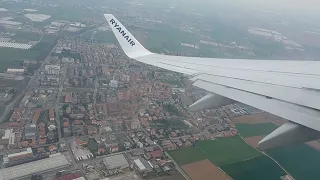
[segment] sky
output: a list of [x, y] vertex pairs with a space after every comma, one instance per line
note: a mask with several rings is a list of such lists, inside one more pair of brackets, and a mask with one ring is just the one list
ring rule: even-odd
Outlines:
[[[320, 1], [318, 0], [241, 0], [241, 2], [245, 2], [250, 3], [257, 5], [261, 4], [266, 5], [269, 7], [278, 8], [285, 8], [299, 10], [309, 10], [307, 9], [314, 10], [319, 10], [320, 12]], [[228, 0], [231, 1], [235, 1], [233, 0]]]

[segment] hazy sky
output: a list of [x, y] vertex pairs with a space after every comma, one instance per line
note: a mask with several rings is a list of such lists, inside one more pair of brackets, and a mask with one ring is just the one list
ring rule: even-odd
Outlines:
[[320, 1], [318, 0], [243, 0], [240, 2], [246, 2], [251, 3], [257, 5], [261, 4], [260, 3], [264, 5], [269, 5], [267, 6], [272, 7], [276, 8], [278, 7], [285, 8], [293, 8], [297, 10], [307, 10], [305, 9], [319, 10], [320, 12]]

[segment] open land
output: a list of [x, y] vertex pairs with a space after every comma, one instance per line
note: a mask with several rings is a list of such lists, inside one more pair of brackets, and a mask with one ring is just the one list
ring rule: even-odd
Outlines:
[[252, 136], [254, 137], [250, 137], [244, 138], [247, 143], [254, 148], [257, 148], [258, 147], [258, 143], [266, 136]]
[[269, 158], [265, 156], [260, 156], [258, 157], [244, 161], [240, 161], [235, 163], [222, 166], [221, 167], [223, 170], [225, 172], [234, 179], [237, 180], [268, 180], [280, 179], [280, 177], [286, 175], [286, 173]]
[[248, 145], [238, 136], [233, 136], [235, 137], [223, 138], [219, 138], [213, 141], [209, 140], [200, 141], [196, 143], [197, 148], [201, 149], [208, 157], [211, 161], [212, 161], [217, 165], [231, 164], [240, 161], [251, 159], [256, 157], [261, 156], [261, 153]]
[[[318, 151], [320, 150], [320, 145], [319, 141], [312, 141], [307, 143], [292, 146], [276, 148], [267, 150], [266, 153], [273, 158], [297, 180], [302, 179], [311, 179], [320, 175], [320, 173], [312, 167], [320, 167], [320, 155]], [[244, 138], [246, 142], [250, 145], [255, 148], [257, 147], [258, 143], [263, 137], [271, 132], [278, 127], [276, 125], [281, 125], [281, 121], [278, 121], [273, 115], [269, 116], [261, 115], [266, 113], [261, 113], [261, 114], [232, 118], [236, 120], [236, 126], [239, 132]], [[221, 167], [230, 176], [235, 179], [247, 179], [251, 177], [250, 179], [262, 179], [258, 176], [264, 177], [268, 177], [268, 172], [261, 172], [257, 174], [248, 173], [245, 169], [240, 169], [243, 167], [249, 168], [251, 161], [255, 161], [255, 159], [247, 161], [239, 162], [234, 164]], [[252, 165], [253, 169], [255, 166], [259, 167], [262, 165]], [[273, 168], [275, 166], [265, 166], [269, 168]], [[258, 168], [256, 172], [260, 171]], [[241, 164], [243, 163], [249, 163], [247, 164]], [[270, 176], [269, 179], [273, 179]], [[273, 178], [278, 178], [279, 176]], [[257, 117], [259, 118], [252, 118]]]
[[166, 176], [164, 176], [148, 179], [151, 180], [185, 180], [185, 179], [182, 175], [178, 174], [174, 175]]
[[257, 136], [266, 135], [270, 133], [276, 129], [277, 127], [278, 126], [272, 123], [268, 123], [250, 124], [239, 123], [235, 125], [238, 130], [240, 133], [244, 138], [249, 137]]
[[309, 146], [305, 144], [301, 144], [297, 145], [278, 148], [267, 150], [267, 154], [274, 158], [281, 166], [285, 169], [297, 180], [314, 179], [314, 177], [319, 177], [320, 175], [319, 166], [320, 168], [320, 153], [316, 150]]
[[4, 72], [7, 68], [21, 68], [21, 64], [19, 64], [25, 60], [30, 60], [32, 61], [41, 60], [49, 53], [53, 46], [56, 37], [48, 35], [49, 36], [44, 36], [41, 41], [30, 49], [26, 50], [17, 49], [13, 48], [0, 48], [0, 52], [1, 56], [0, 63], [1, 64], [0, 68], [0, 72]]
[[236, 123], [240, 123], [255, 124], [271, 122], [279, 126], [285, 123], [286, 121], [284, 119], [266, 112], [262, 112], [264, 113], [252, 114], [254, 115], [248, 115], [231, 118], [231, 121], [236, 124]]
[[208, 158], [206, 156], [200, 149], [196, 148], [185, 148], [177, 150], [169, 151], [170, 156], [180, 165], [184, 165], [195, 162], [200, 161]]
[[192, 180], [213, 180], [211, 179], [218, 180], [229, 180], [230, 178], [222, 171], [208, 160], [204, 160], [186, 165], [183, 166], [184, 171], [185, 171]]

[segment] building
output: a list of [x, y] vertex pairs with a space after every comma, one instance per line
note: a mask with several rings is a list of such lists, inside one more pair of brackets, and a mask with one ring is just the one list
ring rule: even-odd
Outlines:
[[13, 114], [11, 115], [10, 120], [11, 121], [16, 122], [20, 122], [22, 118], [22, 114], [24, 113], [24, 108], [14, 108]]
[[60, 70], [60, 66], [56, 65], [47, 65], [46, 64], [45, 69], [46, 74], [51, 75], [59, 75]]
[[152, 158], [154, 159], [158, 159], [163, 157], [164, 155], [163, 151], [161, 150], [155, 150], [157, 151], [153, 151], [149, 153]]
[[103, 158], [103, 162], [107, 169], [109, 169], [109, 170], [118, 168], [122, 169], [127, 168], [129, 167], [129, 163], [128, 162], [123, 154], [118, 154], [120, 155], [116, 155]]
[[50, 108], [49, 113], [49, 117], [50, 121], [54, 121], [55, 120], [54, 109], [55, 108]]
[[61, 62], [65, 64], [71, 63], [70, 64], [74, 63], [74, 59], [72, 58], [64, 58], [66, 57], [62, 58]]
[[79, 142], [75, 141], [74, 141], [72, 142], [71, 143], [71, 149], [73, 153], [74, 157], [77, 161], [80, 161], [84, 159], [89, 159], [93, 157], [93, 154], [88, 150], [82, 147]]
[[118, 81], [114, 80], [111, 80], [109, 84], [109, 86], [113, 88], [117, 88], [118, 86]]
[[14, 145], [15, 141], [14, 142], [15, 138], [15, 132], [14, 134], [13, 129], [0, 129], [0, 137], [1, 137], [0, 141], [0, 145]]
[[37, 124], [38, 121], [42, 110], [41, 108], [37, 108], [34, 113], [33, 117], [33, 121], [31, 121], [35, 124]]
[[33, 157], [33, 153], [31, 148], [28, 148], [20, 152], [11, 154], [8, 154], [8, 156], [5, 156], [3, 159], [4, 162], [7, 163], [23, 159], [30, 157]]
[[131, 121], [131, 129], [135, 130], [133, 129], [139, 129], [141, 127], [140, 122], [138, 119], [135, 119]]
[[110, 152], [113, 153], [118, 152], [120, 149], [119, 145], [114, 145], [110, 147]]
[[25, 73], [25, 69], [16, 69], [8, 68], [6, 72], [12, 74], [24, 74]]
[[0, 170], [0, 179], [3, 180], [17, 180], [30, 178], [33, 174], [37, 174], [46, 172], [55, 171], [69, 166], [70, 164], [64, 155], [58, 154], [54, 155], [56, 156], [51, 156], [51, 157], [31, 162], [18, 165], [12, 167], [4, 168]]
[[28, 104], [29, 100], [29, 98], [32, 96], [29, 94], [25, 94], [24, 98], [21, 100], [19, 105], [20, 107], [24, 107]]
[[28, 124], [25, 126], [24, 133], [24, 139], [29, 140], [36, 139], [36, 136], [37, 128], [35, 124]]
[[134, 166], [137, 170], [138, 171], [141, 173], [146, 173], [152, 171], [152, 167], [150, 166], [149, 162], [142, 158], [137, 158], [139, 159], [135, 159], [133, 162]]
[[63, 129], [64, 137], [71, 137], [71, 133], [72, 134], [70, 129], [65, 127]]

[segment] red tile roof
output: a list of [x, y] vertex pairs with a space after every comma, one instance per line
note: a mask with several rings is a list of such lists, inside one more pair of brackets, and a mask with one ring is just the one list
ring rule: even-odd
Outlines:
[[163, 155], [164, 155], [162, 150], [155, 150], [157, 151], [150, 152], [151, 157], [155, 159], [158, 158], [163, 157]]

